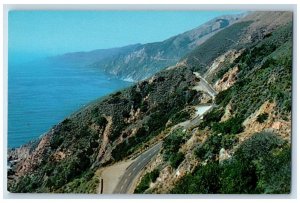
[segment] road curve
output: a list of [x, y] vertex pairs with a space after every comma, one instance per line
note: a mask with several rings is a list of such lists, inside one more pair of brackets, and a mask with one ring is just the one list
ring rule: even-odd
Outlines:
[[128, 193], [132, 185], [132, 184], [142, 170], [150, 161], [150, 160], [158, 154], [162, 146], [162, 142], [159, 142], [159, 143], [155, 145], [140, 155], [126, 170], [124, 174], [120, 179], [116, 187], [113, 192], [115, 194], [124, 194]]
[[196, 88], [197, 91], [197, 89], [199, 90], [201, 89], [205, 91], [214, 98], [215, 97], [217, 93], [209, 83], [197, 72], [193, 72], [196, 77], [200, 80], [194, 88]]

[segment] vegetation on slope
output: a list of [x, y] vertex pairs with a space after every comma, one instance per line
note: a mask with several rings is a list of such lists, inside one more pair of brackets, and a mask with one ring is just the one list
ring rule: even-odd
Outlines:
[[158, 178], [159, 174], [159, 170], [158, 169], [154, 169], [154, 170], [150, 172], [145, 174], [143, 177], [141, 181], [136, 188], [134, 192], [135, 193], [142, 193], [149, 188], [151, 182], [156, 182], [154, 181]]
[[274, 193], [290, 193], [291, 169], [291, 153], [289, 145], [276, 135], [269, 133], [262, 132], [254, 135], [239, 147], [232, 158], [220, 164], [218, 163], [216, 159], [213, 159], [205, 165], [199, 166], [194, 172], [183, 177], [176, 185], [170, 193], [189, 194], [214, 194], [218, 193], [231, 194], [237, 194]]
[[181, 145], [187, 141], [190, 136], [188, 133], [183, 132], [183, 129], [180, 128], [175, 130], [167, 137], [166, 137], [163, 143], [164, 154], [163, 155], [164, 160], [169, 162], [172, 167], [176, 169], [179, 165], [184, 159], [184, 155], [183, 153], [179, 151]]
[[292, 24], [290, 23], [275, 31], [266, 38], [254, 46], [246, 50], [232, 65], [232, 67], [237, 65], [240, 69], [240, 70], [236, 84], [229, 89], [217, 95], [216, 99], [216, 103], [222, 106], [226, 106], [230, 100], [232, 103], [233, 111], [236, 112], [236, 116], [245, 119], [267, 100], [276, 102], [279, 113], [287, 113], [291, 111], [292, 63]]
[[[291, 114], [292, 64], [292, 24], [290, 23], [279, 28], [267, 36], [262, 40], [251, 45], [229, 67], [225, 66], [228, 71], [230, 67], [238, 66], [240, 71], [238, 75], [237, 82], [230, 88], [218, 94], [215, 101], [218, 106], [210, 113], [204, 116], [203, 121], [199, 127], [202, 129], [207, 128], [211, 134], [205, 142], [197, 147], [194, 152], [199, 159], [208, 161], [206, 165], [201, 165], [193, 172], [184, 176], [175, 186], [171, 193], [222, 193], [226, 194], [231, 193], [235, 194], [246, 193], [290, 193], [291, 171], [291, 154], [290, 143], [284, 141], [278, 136], [271, 133], [263, 132], [253, 135], [236, 149], [233, 156], [220, 164], [218, 161], [219, 153], [222, 148], [229, 150], [236, 146], [238, 136], [243, 130], [242, 122], [260, 107], [265, 101], [275, 102], [276, 106], [274, 115], [278, 115], [284, 119]], [[220, 122], [225, 107], [230, 103], [232, 107], [232, 117], [226, 121]], [[257, 122], [262, 123], [270, 116], [267, 114], [260, 114], [257, 118]]]
[[198, 71], [202, 74], [204, 74], [206, 70], [206, 67], [217, 57], [221, 55], [227, 51], [232, 47], [238, 46], [237, 45], [239, 40], [243, 33], [243, 31], [247, 26], [251, 24], [251, 22], [240, 22], [232, 25], [226, 29], [223, 30], [219, 32], [205, 42], [190, 53], [187, 57], [187, 62], [189, 66], [193, 68], [194, 71]]

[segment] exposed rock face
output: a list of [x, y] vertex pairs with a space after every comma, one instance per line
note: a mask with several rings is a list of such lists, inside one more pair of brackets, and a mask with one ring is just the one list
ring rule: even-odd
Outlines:
[[54, 153], [53, 156], [53, 157], [55, 161], [59, 161], [63, 160], [66, 156], [66, 154], [65, 153], [61, 151], [58, 151]]
[[98, 156], [97, 155], [97, 159], [102, 161], [103, 162], [107, 161], [110, 157], [110, 154], [106, 152], [109, 150], [107, 150], [110, 146], [108, 145], [110, 140], [109, 137], [110, 134], [112, 129], [112, 117], [110, 116], [105, 116], [105, 118], [107, 121], [107, 125], [106, 125], [103, 133], [98, 136], [100, 136], [102, 141], [101, 144]]
[[225, 110], [224, 114], [221, 119], [221, 122], [223, 122], [227, 120], [232, 117], [233, 111], [231, 102], [229, 102], [225, 108]]
[[207, 81], [211, 82], [213, 78], [215, 78], [216, 75], [218, 71], [220, 71], [223, 67], [224, 66], [231, 63], [237, 58], [241, 55], [244, 50], [245, 49], [237, 50], [233, 50], [235, 49], [227, 51], [225, 54], [224, 54], [216, 58], [213, 62], [207, 69], [206, 74], [205, 72], [204, 76], [207, 80]]
[[50, 146], [50, 139], [52, 131], [42, 137], [37, 146], [32, 152], [28, 153], [27, 149], [24, 157], [24, 154], [19, 154], [22, 156], [18, 157], [19, 162], [18, 162], [16, 171], [15, 176], [20, 177], [27, 173], [32, 171], [36, 169], [39, 165], [45, 158], [45, 156], [49, 150]]
[[224, 163], [222, 162], [228, 159], [232, 157], [231, 156], [228, 152], [228, 151], [223, 148], [222, 147], [219, 153], [219, 157], [218, 160], [219, 158], [219, 163]]
[[214, 86], [215, 90], [218, 92], [220, 92], [226, 90], [232, 86], [236, 81], [237, 78], [236, 77], [239, 70], [237, 66], [231, 69], [226, 73], [223, 76], [220, 80], [218, 80]]
[[[129, 118], [125, 118], [125, 122], [127, 123], [131, 123], [134, 122], [139, 119], [139, 118], [141, 114], [140, 108], [136, 109], [136, 110], [133, 108], [131, 108], [131, 110], [129, 114], [130, 114], [130, 117]], [[144, 101], [146, 101], [145, 98]]]
[[[281, 119], [279, 115], [275, 115], [274, 113], [276, 105], [275, 103], [271, 103], [267, 100], [260, 108], [246, 119], [243, 123], [245, 127], [245, 129], [243, 133], [239, 136], [240, 141], [243, 141], [253, 134], [253, 133], [260, 132], [264, 130], [276, 133], [282, 137], [284, 139], [290, 141], [291, 129], [291, 120], [287, 121]], [[257, 122], [257, 117], [263, 113], [267, 114], [268, 118], [262, 123]]]

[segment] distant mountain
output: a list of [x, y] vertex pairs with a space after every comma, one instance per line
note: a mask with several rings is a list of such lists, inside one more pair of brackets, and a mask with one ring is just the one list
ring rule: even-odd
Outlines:
[[54, 62], [65, 63], [73, 65], [73, 64], [79, 66], [83, 67], [88, 66], [97, 62], [103, 60], [107, 58], [115, 57], [120, 54], [130, 52], [134, 50], [142, 44], [135, 44], [133, 45], [129, 45], [127, 46], [108, 49], [99, 49], [91, 51], [85, 52], [73, 52], [60, 55], [54, 57], [50, 57], [49, 59]]
[[119, 48], [99, 50], [88, 52], [84, 52], [70, 53], [54, 58], [56, 60], [88, 66], [92, 66], [103, 70], [108, 73], [118, 78], [131, 81], [136, 81], [144, 79], [163, 69], [168, 66], [176, 64], [179, 59], [204, 42], [219, 31], [231, 25], [236, 22], [241, 18], [245, 16], [245, 13], [242, 14], [223, 16], [214, 19], [196, 28], [170, 38], [161, 42], [157, 42], [144, 44], [137, 44]]

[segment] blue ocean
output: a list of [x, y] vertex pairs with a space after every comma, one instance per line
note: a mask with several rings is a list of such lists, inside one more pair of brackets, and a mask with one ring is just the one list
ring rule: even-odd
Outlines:
[[9, 61], [8, 74], [8, 148], [17, 147], [28, 142], [33, 139], [37, 138], [66, 117], [84, 106], [90, 102], [103, 96], [123, 88], [130, 86], [132, 83], [110, 78], [110, 77], [98, 69], [87, 67], [77, 67], [73, 65], [61, 64], [54, 64], [45, 59], [40, 59], [33, 62], [27, 62], [19, 63], [16, 61]]

